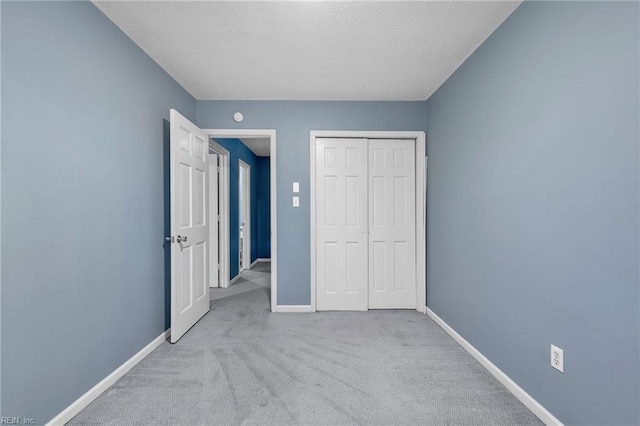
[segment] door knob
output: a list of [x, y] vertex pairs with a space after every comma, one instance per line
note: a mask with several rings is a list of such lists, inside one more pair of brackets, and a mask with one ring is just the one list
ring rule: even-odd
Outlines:
[[183, 242], [187, 242], [187, 236], [180, 236], [180, 235], [176, 237], [170, 236], [165, 236], [165, 242], [172, 243], [176, 242], [179, 243]]

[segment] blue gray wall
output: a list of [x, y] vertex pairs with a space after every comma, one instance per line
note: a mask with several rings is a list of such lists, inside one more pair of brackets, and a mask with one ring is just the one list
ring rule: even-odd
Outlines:
[[250, 258], [252, 262], [258, 258], [258, 248], [260, 244], [258, 228], [258, 224], [260, 220], [259, 216], [263, 214], [263, 209], [258, 200], [258, 191], [260, 171], [260, 167], [259, 158], [245, 145], [238, 139], [231, 139], [219, 138], [215, 141], [220, 144], [229, 151], [229, 159], [230, 169], [229, 173], [230, 229], [230, 266], [229, 271], [230, 279], [234, 278], [239, 272], [239, 195], [240, 191], [239, 180], [239, 159], [250, 165], [250, 199], [251, 227], [252, 231], [251, 235]]
[[[273, 128], [277, 130], [279, 266], [279, 304], [309, 304], [309, 130], [429, 130], [428, 305], [432, 309], [564, 423], [639, 424], [639, 271], [638, 60], [638, 3], [534, 2], [523, 4], [427, 102], [260, 102], [204, 101], [196, 102], [89, 2], [2, 2], [0, 18], [2, 44], [1, 271], [2, 415], [35, 417], [38, 424], [49, 420], [157, 336], [167, 325], [166, 255], [162, 243], [167, 223], [167, 112], [174, 107], [204, 128]], [[549, 344], [565, 349], [565, 375], [549, 367]], [[301, 208], [291, 207], [291, 182], [301, 182]], [[242, 111], [246, 118], [240, 125], [231, 120], [233, 112]]]
[[1, 19], [2, 83], [2, 302], [2, 416], [31, 416], [39, 423], [47, 422], [165, 330], [164, 231], [164, 148], [169, 108], [175, 108], [193, 119], [196, 101], [89, 2], [3, 2]]
[[[275, 129], [277, 140], [277, 160], [278, 264], [278, 305], [310, 305], [310, 214], [309, 205], [310, 141], [310, 130], [390, 130], [425, 131], [426, 102], [309, 102], [287, 101], [197, 101], [196, 124], [202, 128], [236, 128]], [[300, 182], [300, 208], [292, 208], [292, 184], [295, 180]], [[244, 121], [236, 124], [232, 117], [237, 110], [244, 114]]]
[[271, 243], [270, 239], [271, 235], [270, 194], [270, 157], [257, 157], [257, 186], [256, 190], [257, 214], [257, 258], [271, 258]]
[[[635, 2], [524, 2], [428, 101], [427, 139], [429, 160], [428, 223], [428, 306], [559, 419], [568, 424], [639, 424], [639, 149], [639, 4]], [[550, 368], [550, 343], [564, 348], [565, 374]]]

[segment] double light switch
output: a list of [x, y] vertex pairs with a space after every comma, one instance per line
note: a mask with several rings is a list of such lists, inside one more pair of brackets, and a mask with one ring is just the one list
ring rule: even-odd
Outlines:
[[[293, 199], [293, 207], [299, 207], [300, 205], [299, 196], [295, 196], [294, 194]], [[293, 182], [293, 193], [295, 194], [299, 193], [299, 182]]]

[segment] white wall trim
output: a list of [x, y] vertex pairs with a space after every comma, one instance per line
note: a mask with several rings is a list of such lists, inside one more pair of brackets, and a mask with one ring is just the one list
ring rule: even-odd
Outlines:
[[283, 313], [303, 313], [316, 312], [315, 308], [311, 305], [276, 305], [274, 312]]
[[[270, 139], [270, 203], [271, 225], [271, 258], [272, 262], [271, 271], [271, 308], [272, 312], [276, 312], [277, 300], [277, 169], [277, 164], [276, 157], [277, 151], [276, 146], [276, 130], [272, 129], [202, 129], [211, 138], [236, 138], [265, 137]], [[228, 232], [229, 225], [227, 222], [225, 226]], [[228, 174], [226, 187], [228, 190]]]
[[562, 423], [545, 408], [501, 370], [472, 345], [467, 341], [435, 313], [431, 309], [427, 308], [427, 315], [459, 344], [496, 378], [500, 382], [519, 400], [543, 422], [547, 425], [562, 425]]
[[230, 286], [237, 282], [241, 277], [241, 275], [239, 272], [237, 275], [232, 278], [229, 282], [228, 286]]
[[84, 394], [55, 417], [48, 422], [47, 425], [54, 426], [63, 425], [69, 421], [128, 372], [154, 350], [162, 344], [170, 335], [170, 329], [168, 329], [151, 342], [101, 381]]
[[230, 263], [229, 224], [230, 209], [229, 166], [229, 151], [211, 139], [211, 135], [205, 130], [209, 137], [209, 148], [217, 153], [220, 159], [220, 177], [219, 188], [221, 188], [219, 195], [220, 230], [219, 231], [219, 259], [220, 265], [219, 286], [225, 288], [229, 286]]
[[412, 139], [416, 142], [415, 151], [416, 227], [416, 269], [415, 273], [416, 291], [416, 304], [415, 309], [419, 312], [426, 313], [426, 240], [425, 236], [426, 226], [425, 195], [426, 186], [425, 171], [426, 138], [425, 131], [327, 131], [311, 130], [310, 135], [310, 251], [311, 258], [310, 267], [311, 271], [310, 288], [310, 303], [314, 310], [316, 309], [316, 236], [315, 175], [316, 171], [315, 162], [315, 146], [317, 138], [355, 138], [378, 139]]

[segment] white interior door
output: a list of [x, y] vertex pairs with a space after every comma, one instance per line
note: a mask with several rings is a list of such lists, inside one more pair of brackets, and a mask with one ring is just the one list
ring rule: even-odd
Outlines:
[[209, 153], [209, 208], [209, 269], [210, 275], [209, 283], [210, 287], [219, 287], [219, 266], [220, 264], [219, 257], [219, 177], [218, 173], [219, 167], [217, 153]]
[[369, 309], [416, 309], [416, 258], [415, 153], [415, 140], [388, 140], [376, 139], [368, 141], [368, 153], [369, 195], [368, 199], [369, 225]]
[[317, 310], [367, 310], [367, 139], [316, 139], [316, 191], [317, 221], [316, 234], [317, 252], [316, 281], [317, 285], [316, 298]]
[[208, 144], [208, 136], [177, 111], [170, 110], [170, 132], [171, 136], [170, 151], [171, 221], [171, 342], [175, 343], [187, 331], [205, 314], [209, 311], [208, 250], [209, 225], [208, 208], [208, 166], [207, 162]]

